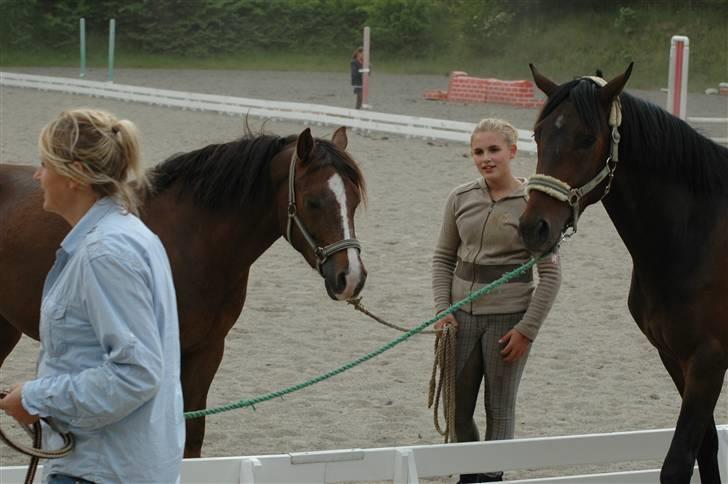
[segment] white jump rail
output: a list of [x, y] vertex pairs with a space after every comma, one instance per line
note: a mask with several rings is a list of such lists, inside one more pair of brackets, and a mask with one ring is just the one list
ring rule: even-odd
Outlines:
[[[469, 144], [471, 133], [475, 123], [349, 109], [322, 105], [264, 100], [152, 88], [78, 79], [0, 72], [0, 86], [26, 88], [108, 98], [161, 106], [253, 117], [293, 120], [312, 124], [345, 126], [360, 130], [392, 133], [408, 137], [453, 141]], [[531, 131], [518, 129], [520, 150], [536, 153]]]
[[[494, 471], [553, 469], [568, 466], [628, 463], [633, 467], [640, 461], [662, 461], [667, 451], [674, 429], [654, 430], [521, 439], [503, 441], [365, 449], [336, 450], [246, 457], [222, 457], [184, 460], [181, 484], [293, 484], [331, 483], [347, 481], [391, 481], [396, 484], [418, 484], [420, 478], [440, 477], [463, 473]], [[511, 481], [515, 484], [634, 483], [653, 483], [659, 481], [659, 469], [650, 469], [541, 478]], [[719, 451], [718, 458], [723, 482], [728, 481], [728, 424], [718, 427]], [[23, 482], [26, 466], [0, 467], [0, 483], [11, 484]], [[699, 475], [696, 468], [691, 483], [700, 483]], [[35, 482], [40, 482], [38, 475]]]

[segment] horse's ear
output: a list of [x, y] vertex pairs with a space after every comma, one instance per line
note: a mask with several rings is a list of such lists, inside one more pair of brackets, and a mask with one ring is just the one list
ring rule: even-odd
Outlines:
[[606, 105], [610, 103], [621, 93], [631, 74], [634, 62], [631, 62], [625, 72], [611, 80], [601, 88], [600, 95], [602, 102]]
[[557, 84], [547, 78], [537, 70], [533, 64], [529, 64], [530, 69], [532, 73], [533, 78], [536, 85], [542, 92], [548, 96], [550, 96], [558, 86]]
[[306, 128], [305, 130], [300, 133], [297, 139], [296, 150], [297, 156], [299, 160], [304, 161], [308, 159], [310, 154], [313, 149], [314, 144], [314, 140], [311, 134], [310, 128]]
[[345, 150], [348, 144], [348, 138], [346, 132], [346, 126], [342, 126], [333, 133], [332, 138], [332, 143], [340, 149]]

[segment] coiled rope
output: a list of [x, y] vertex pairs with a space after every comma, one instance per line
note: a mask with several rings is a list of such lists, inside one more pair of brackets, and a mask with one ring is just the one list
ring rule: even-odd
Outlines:
[[[435, 342], [435, 359], [429, 386], [428, 403], [428, 409], [434, 406], [433, 413], [434, 425], [437, 432], [444, 437], [444, 443], [456, 441], [455, 434], [455, 404], [456, 354], [456, 326], [448, 325], [438, 332]], [[443, 413], [445, 420], [444, 430], [440, 424], [438, 415], [439, 403], [442, 399]], [[438, 381], [437, 374], [438, 367], [440, 371]]]
[[[74, 438], [71, 433], [59, 433], [63, 440], [63, 447], [57, 450], [42, 450], [42, 427], [40, 421], [37, 421], [31, 426], [19, 423], [23, 429], [33, 438], [33, 447], [28, 447], [14, 442], [0, 429], [0, 439], [11, 448], [21, 453], [31, 457], [25, 479], [25, 484], [32, 484], [37, 470], [39, 459], [52, 459], [64, 457], [72, 452], [75, 444]], [[5, 398], [7, 392], [0, 392], [0, 399]]]

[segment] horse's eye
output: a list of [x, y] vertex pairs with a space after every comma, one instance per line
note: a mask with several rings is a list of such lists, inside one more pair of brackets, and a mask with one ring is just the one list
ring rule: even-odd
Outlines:
[[314, 210], [319, 209], [323, 206], [320, 200], [315, 198], [307, 198], [305, 199], [304, 200], [304, 207], [308, 209], [312, 209]]
[[578, 135], [576, 139], [576, 147], [581, 149], [585, 149], [590, 147], [596, 142], [596, 138], [590, 134], [585, 135]]

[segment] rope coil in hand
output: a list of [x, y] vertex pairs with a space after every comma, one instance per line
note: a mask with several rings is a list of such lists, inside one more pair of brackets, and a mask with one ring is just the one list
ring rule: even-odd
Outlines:
[[[435, 356], [429, 388], [428, 401], [428, 409], [434, 407], [433, 411], [434, 425], [437, 432], [444, 437], [444, 443], [455, 442], [455, 390], [456, 368], [456, 326], [450, 324], [437, 334], [435, 342]], [[442, 399], [443, 413], [445, 420], [445, 429], [441, 427], [438, 416], [439, 403]], [[439, 382], [437, 378], [437, 368], [440, 368]]]
[[[63, 457], [71, 453], [75, 445], [74, 436], [70, 433], [59, 433], [63, 440], [63, 447], [56, 450], [42, 450], [42, 427], [40, 421], [36, 421], [32, 427], [18, 422], [21, 426], [33, 439], [33, 447], [28, 447], [14, 442], [0, 429], [0, 439], [11, 448], [21, 453], [31, 457], [25, 480], [25, 484], [32, 484], [37, 470], [39, 459], [53, 459]], [[0, 392], [0, 399], [6, 398], [7, 392]]]

